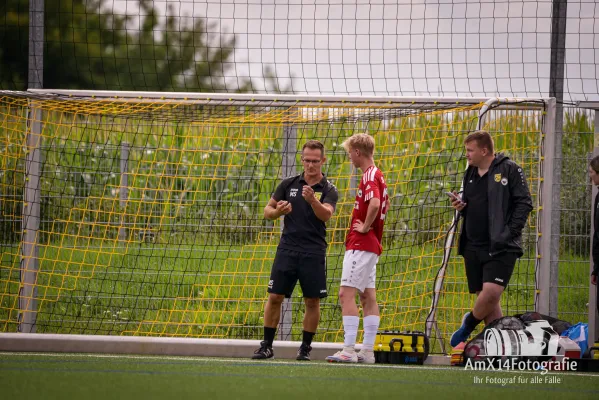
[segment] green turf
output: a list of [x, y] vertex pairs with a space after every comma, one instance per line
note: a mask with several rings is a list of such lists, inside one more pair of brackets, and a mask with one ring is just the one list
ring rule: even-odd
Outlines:
[[[253, 361], [248, 359], [226, 359], [163, 357], [91, 356], [81, 355], [31, 355], [0, 353], [0, 386], [3, 399], [32, 398], [55, 399], [169, 399], [188, 398], [211, 399], [365, 399], [374, 398], [397, 399], [472, 398], [489, 400], [496, 399], [595, 399], [599, 394], [599, 375], [577, 373], [545, 374], [526, 372], [471, 372], [458, 367], [378, 366], [341, 365], [318, 362]], [[504, 379], [507, 383], [491, 383], [496, 379]], [[532, 383], [532, 379], [540, 379], [541, 383]], [[474, 383], [475, 378], [481, 379], [483, 383]]]

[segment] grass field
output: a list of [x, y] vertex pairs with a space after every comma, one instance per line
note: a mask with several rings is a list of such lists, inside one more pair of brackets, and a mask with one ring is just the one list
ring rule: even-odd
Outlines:
[[314, 361], [307, 363], [284, 361], [256, 361], [240, 359], [54, 354], [0, 353], [0, 385], [3, 399], [24, 399], [37, 398], [50, 399], [83, 398], [90, 400], [130, 398], [146, 399], [187, 398], [218, 399], [366, 399], [374, 398], [391, 399], [473, 398], [489, 400], [520, 399], [596, 399], [599, 394], [599, 374], [583, 373], [542, 374], [535, 372], [497, 372], [467, 371], [458, 367], [375, 365], [340, 365]]

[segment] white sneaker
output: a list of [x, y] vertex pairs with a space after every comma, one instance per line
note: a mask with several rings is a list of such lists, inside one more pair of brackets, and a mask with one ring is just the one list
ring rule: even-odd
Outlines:
[[366, 350], [362, 349], [361, 351], [357, 353], [357, 357], [358, 363], [373, 364], [375, 363], [375, 356], [373, 350]]
[[358, 363], [358, 356], [354, 349], [349, 347], [344, 347], [344, 349], [338, 352], [331, 356], [326, 357], [326, 360], [330, 362], [351, 363]]

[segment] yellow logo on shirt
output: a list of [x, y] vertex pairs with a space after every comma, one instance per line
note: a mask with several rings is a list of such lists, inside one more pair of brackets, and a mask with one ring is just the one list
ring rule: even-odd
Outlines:
[[495, 174], [494, 177], [495, 182], [500, 182], [501, 180], [501, 174], [499, 173], [500, 174]]

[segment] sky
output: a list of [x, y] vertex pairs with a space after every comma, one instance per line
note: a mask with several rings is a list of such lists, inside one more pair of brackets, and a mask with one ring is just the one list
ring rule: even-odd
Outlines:
[[[239, 76], [260, 78], [265, 64], [273, 67], [283, 86], [293, 77], [293, 89], [296, 93], [329, 94], [464, 96], [502, 96], [535, 97], [548, 95], [550, 66], [551, 0], [370, 0], [174, 0], [162, 1], [155, 0], [153, 4], [165, 14], [168, 4], [184, 25], [197, 18], [205, 18], [211, 25], [208, 34], [216, 44], [220, 35], [237, 35], [237, 44], [229, 79]], [[594, 0], [568, 0], [566, 47], [566, 78], [564, 86], [564, 100], [599, 100], [599, 3]], [[140, 14], [137, 0], [108, 0], [107, 4], [117, 13]], [[137, 29], [138, 20], [134, 19], [129, 29]]]

